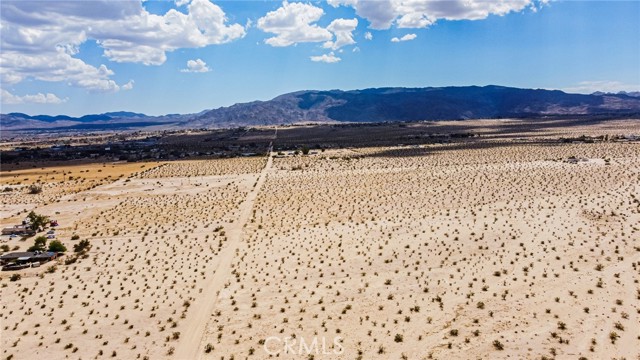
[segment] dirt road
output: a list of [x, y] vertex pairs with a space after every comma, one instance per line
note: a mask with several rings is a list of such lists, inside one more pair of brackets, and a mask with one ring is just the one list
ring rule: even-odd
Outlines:
[[181, 340], [175, 351], [175, 359], [186, 360], [199, 359], [203, 353], [202, 341], [206, 328], [207, 323], [219, 298], [219, 294], [228, 280], [232, 275], [232, 262], [235, 252], [241, 245], [244, 233], [244, 228], [251, 216], [254, 203], [265, 180], [267, 172], [272, 167], [271, 145], [268, 152], [268, 159], [266, 164], [259, 176], [256, 184], [239, 207], [240, 212], [238, 220], [224, 228], [228, 237], [228, 247], [220, 254], [221, 260], [213, 275], [205, 286], [200, 298], [193, 304], [191, 309], [188, 313], [185, 323], [186, 329], [181, 336]]

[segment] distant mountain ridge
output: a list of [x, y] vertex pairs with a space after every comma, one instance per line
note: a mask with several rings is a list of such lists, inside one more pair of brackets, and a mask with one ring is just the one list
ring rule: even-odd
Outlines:
[[238, 104], [209, 111], [191, 120], [192, 124], [205, 127], [211, 126], [240, 125], [262, 125], [285, 124], [300, 122], [326, 122], [330, 121], [351, 122], [411, 121], [428, 120], [457, 120], [504, 117], [533, 117], [556, 115], [637, 114], [640, 110], [640, 99], [626, 94], [603, 94], [599, 95], [569, 94], [559, 90], [523, 89], [491, 85], [484, 86], [409, 88], [377, 88], [358, 90], [300, 91], [279, 96], [271, 100]]
[[640, 91], [634, 91], [630, 92], [622, 91], [616, 92], [618, 93], [606, 92], [597, 91], [591, 94], [594, 95], [625, 95], [633, 97], [640, 97]]
[[79, 117], [73, 117], [65, 115], [58, 115], [54, 116], [46, 115], [38, 115], [32, 116], [22, 113], [10, 113], [6, 115], [20, 118], [36, 120], [47, 122], [51, 122], [63, 120], [70, 121], [78, 121], [83, 122], [101, 120], [107, 120], [117, 118], [142, 118], [147, 117], [147, 115], [140, 113], [121, 111], [118, 112], [110, 112], [99, 114], [92, 114], [86, 115]]
[[527, 118], [560, 115], [567, 116], [582, 115], [640, 116], [640, 97], [635, 93], [616, 93], [570, 94], [559, 90], [525, 89], [491, 85], [483, 86], [407, 88], [375, 88], [345, 91], [341, 90], [304, 90], [281, 95], [267, 101], [253, 101], [187, 115], [174, 114], [156, 117], [138, 113], [121, 111], [89, 115], [76, 118], [63, 115], [53, 116], [43, 115], [31, 116], [20, 113], [0, 114], [0, 124], [4, 130], [24, 129], [28, 130], [41, 129], [99, 130], [138, 129], [152, 127], [166, 129], [210, 128], [307, 123], [416, 121], [458, 120], [490, 118]]
[[150, 116], [140, 113], [122, 111], [98, 114], [91, 114], [78, 117], [73, 117], [65, 115], [58, 115], [54, 116], [46, 115], [38, 115], [32, 116], [22, 113], [18, 113], [0, 114], [0, 126], [2, 130], [9, 131], [61, 130], [84, 131], [117, 130], [131, 129], [135, 130], [153, 126], [157, 126], [161, 128], [167, 128], [180, 123], [194, 115], [183, 115]]

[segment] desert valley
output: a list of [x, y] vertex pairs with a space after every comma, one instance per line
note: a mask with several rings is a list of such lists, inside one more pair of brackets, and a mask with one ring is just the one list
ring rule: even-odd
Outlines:
[[[635, 119], [583, 120], [528, 120], [482, 120], [345, 125], [273, 126], [249, 128], [230, 139], [241, 147], [251, 143], [255, 153], [226, 157], [201, 154], [186, 158], [122, 161], [101, 156], [67, 162], [16, 158], [2, 163], [2, 228], [20, 225], [31, 212], [57, 224], [44, 223], [37, 235], [1, 236], [3, 256], [28, 250], [41, 235], [49, 245], [59, 241], [67, 251], [39, 265], [0, 273], [2, 359], [368, 359], [635, 359], [640, 357], [640, 122]], [[158, 142], [186, 149], [213, 135], [203, 130], [162, 137]], [[5, 144], [4, 153], [20, 144]]]
[[215, 0], [0, 0], [0, 360], [640, 360], [640, 1], [506, 0], [293, 0], [261, 1]]

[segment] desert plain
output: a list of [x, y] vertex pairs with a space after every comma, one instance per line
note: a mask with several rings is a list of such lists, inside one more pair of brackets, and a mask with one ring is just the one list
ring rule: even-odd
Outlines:
[[[3, 163], [0, 179], [2, 206], [2, 228], [19, 223], [31, 210], [60, 222], [54, 236], [69, 248], [65, 255], [39, 267], [0, 273], [0, 344], [2, 359], [554, 359], [640, 359], [640, 141], [640, 121], [623, 119], [570, 124], [550, 121], [531, 126], [524, 120], [482, 120], [405, 125], [402, 130], [410, 141], [368, 142], [366, 130], [342, 138], [339, 146], [313, 146], [340, 135], [330, 127], [270, 128], [243, 135], [264, 143], [264, 154], [243, 157], [123, 162], [38, 163], [32, 166]], [[308, 153], [277, 150], [281, 144], [295, 145], [300, 132], [315, 136]], [[2, 244], [12, 251], [26, 251], [34, 239], [2, 236]], [[86, 239], [91, 247], [80, 255], [74, 254], [73, 245]], [[42, 187], [40, 194], [29, 194], [26, 188], [35, 183]], [[377, 128], [378, 141], [388, 132]], [[450, 134], [474, 133], [461, 138]]]

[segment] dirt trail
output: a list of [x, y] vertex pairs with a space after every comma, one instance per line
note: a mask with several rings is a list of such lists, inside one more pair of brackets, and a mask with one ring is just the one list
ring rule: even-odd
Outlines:
[[254, 203], [266, 178], [267, 173], [272, 166], [271, 147], [270, 145], [266, 164], [261, 172], [255, 185], [239, 208], [239, 218], [231, 224], [225, 227], [228, 239], [228, 245], [220, 255], [220, 262], [217, 267], [214, 274], [203, 287], [203, 292], [197, 301], [192, 305], [185, 321], [186, 328], [181, 337], [180, 343], [176, 348], [174, 359], [184, 360], [199, 359], [204, 351], [201, 345], [208, 321], [218, 300], [219, 292], [224, 289], [224, 284], [232, 277], [232, 261], [236, 251], [241, 245], [243, 237], [243, 231], [251, 216]]

